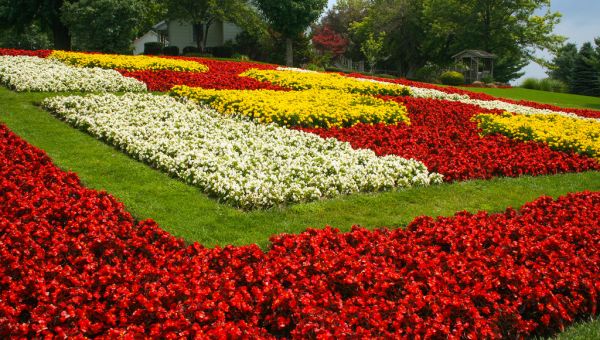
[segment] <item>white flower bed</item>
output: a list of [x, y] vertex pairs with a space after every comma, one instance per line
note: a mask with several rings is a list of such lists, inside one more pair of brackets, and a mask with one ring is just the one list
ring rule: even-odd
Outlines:
[[271, 125], [258, 124], [242, 118], [226, 117], [211, 109], [187, 102], [181, 102], [171, 97], [148, 94], [127, 94], [122, 96], [106, 95], [58, 97], [44, 100], [43, 106], [72, 124], [113, 145], [142, 161], [176, 176], [225, 202], [247, 209], [268, 207], [284, 203], [308, 201], [360, 192], [372, 192], [441, 182], [441, 175], [429, 172], [421, 162], [393, 156], [378, 157], [371, 150], [353, 150], [349, 144], [332, 139], [323, 139], [315, 135]]
[[[567, 117], [585, 120], [600, 121], [600, 119], [596, 118], [583, 117], [570, 112], [556, 111], [545, 109], [534, 108], [529, 106], [510, 103], [498, 100], [486, 100], [472, 99], [467, 95], [447, 93], [439, 90], [422, 88], [412, 86], [402, 85], [401, 86], [410, 88], [414, 97], [432, 99], [436, 99], [459, 102], [478, 106], [485, 110], [492, 110], [496, 109], [509, 112], [529, 115], [542, 114], [557, 114]], [[313, 71], [287, 67], [278, 67], [277, 70], [283, 71], [306, 72], [316, 72]], [[390, 84], [390, 82], [364, 78], [354, 78], [363, 81], [386, 84]]]
[[123, 92], [128, 91], [135, 92], [146, 91], [146, 85], [136, 79], [125, 77], [115, 70], [108, 70], [97, 68], [80, 68], [66, 65], [56, 60], [25, 56], [0, 56], [0, 83], [16, 91], [65, 92], [69, 91], [88, 92]]

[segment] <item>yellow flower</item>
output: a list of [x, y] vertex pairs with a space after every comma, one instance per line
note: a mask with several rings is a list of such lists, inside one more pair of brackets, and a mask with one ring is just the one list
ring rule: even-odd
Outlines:
[[198, 62], [185, 60], [172, 59], [150, 56], [145, 56], [95, 54], [61, 51], [53, 51], [49, 58], [59, 60], [70, 65], [82, 67], [96, 67], [108, 69], [118, 69], [131, 71], [142, 70], [164, 70], [204, 72], [208, 71], [208, 67]]
[[525, 141], [536, 141], [545, 143], [553, 149], [564, 151], [573, 151], [585, 155], [600, 159], [600, 122], [595, 120], [574, 118], [556, 114], [549, 114], [529, 115], [506, 113], [502, 115], [483, 114], [473, 117], [485, 134], [491, 134], [498, 133], [514, 139]]
[[239, 76], [249, 77], [257, 80], [271, 83], [277, 85], [295, 90], [320, 89], [332, 89], [345, 91], [353, 93], [377, 95], [408, 96], [412, 94], [409, 88], [401, 85], [389, 83], [380, 83], [348, 77], [333, 73], [301, 72], [291, 71], [250, 69]]
[[349, 127], [361, 122], [370, 123], [397, 124], [401, 123], [410, 124], [406, 108], [395, 102], [382, 100], [368, 95], [354, 94], [337, 90], [322, 90], [316, 89], [301, 91], [243, 90], [213, 90], [183, 86], [176, 86], [171, 90], [171, 94], [182, 97], [186, 97], [196, 102], [206, 104], [223, 114], [248, 116], [262, 123], [274, 122], [280, 125], [289, 126], [314, 127]]

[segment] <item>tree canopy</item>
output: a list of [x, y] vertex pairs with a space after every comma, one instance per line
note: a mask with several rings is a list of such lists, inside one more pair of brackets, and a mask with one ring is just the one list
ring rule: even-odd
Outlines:
[[[391, 68], [397, 69], [405, 76], [415, 75], [416, 71], [426, 65], [431, 64], [447, 67], [452, 61], [452, 55], [466, 49], [476, 49], [485, 50], [498, 56], [494, 73], [497, 80], [508, 81], [517, 78], [521, 75], [520, 71], [529, 61], [536, 60], [534, 52], [539, 49], [554, 51], [560, 47], [564, 38], [553, 33], [554, 26], [560, 21], [560, 14], [549, 10], [550, 0], [344, 0], [340, 5], [329, 11], [322, 21], [351, 40], [350, 46], [364, 44], [371, 33], [386, 32], [385, 46], [390, 56], [385, 62]], [[347, 31], [340, 27], [345, 24], [351, 26], [354, 30]]]
[[140, 23], [140, 18], [143, 11], [143, 5], [140, 1], [100, 0], [81, 0], [73, 3], [65, 3], [62, 10], [62, 20], [69, 28], [75, 43], [79, 49], [106, 52], [126, 52], [130, 50], [131, 43], [136, 34], [136, 29]]
[[260, 11], [271, 28], [286, 38], [286, 62], [289, 67], [293, 65], [293, 43], [292, 39], [306, 30], [313, 23], [318, 19], [327, 4], [327, 0], [289, 0], [285, 1], [277, 0], [255, 0], [255, 4]]

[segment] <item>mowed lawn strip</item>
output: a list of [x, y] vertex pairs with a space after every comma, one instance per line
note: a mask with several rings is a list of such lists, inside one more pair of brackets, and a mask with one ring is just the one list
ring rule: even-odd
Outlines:
[[578, 95], [563, 93], [556, 93], [515, 87], [506, 89], [500, 88], [468, 88], [463, 88], [463, 89], [474, 92], [485, 93], [496, 97], [517, 100], [524, 100], [553, 105], [566, 108], [575, 108], [600, 110], [600, 97], [595, 97]]
[[169, 232], [188, 241], [196, 241], [207, 246], [234, 244], [239, 245], [255, 243], [265, 247], [271, 235], [282, 233], [298, 233], [309, 227], [321, 228], [330, 225], [347, 231], [354, 224], [372, 228], [382, 226], [396, 227], [405, 225], [420, 215], [447, 216], [462, 210], [499, 212], [509, 206], [517, 207], [542, 195], [559, 196], [567, 193], [588, 190], [600, 190], [600, 172], [534, 177], [504, 178], [487, 181], [473, 181], [377, 194], [353, 195], [335, 199], [261, 211], [244, 212], [219, 203], [203, 194], [199, 189], [185, 184], [130, 158], [121, 152], [66, 124], [34, 105], [51, 94], [37, 93], [18, 94], [0, 87], [0, 120], [16, 133], [32, 144], [46, 151], [56, 164], [62, 168], [77, 173], [87, 187], [99, 190], [105, 190], [120, 199], [137, 219], [152, 218]]

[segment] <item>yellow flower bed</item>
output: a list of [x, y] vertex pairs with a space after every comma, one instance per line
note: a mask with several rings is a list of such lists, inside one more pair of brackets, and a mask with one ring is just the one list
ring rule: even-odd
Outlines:
[[348, 77], [333, 73], [304, 72], [300, 72], [284, 70], [265, 70], [251, 69], [241, 74], [241, 76], [249, 77], [261, 81], [270, 82], [270, 83], [295, 90], [320, 89], [332, 89], [345, 91], [353, 93], [376, 95], [406, 96], [413, 95], [408, 87], [396, 84], [388, 84], [380, 83]]
[[48, 58], [56, 59], [68, 64], [81, 67], [97, 67], [107, 69], [118, 69], [131, 71], [142, 70], [160, 70], [187, 71], [204, 72], [208, 71], [208, 67], [200, 63], [192, 61], [162, 58], [153, 56], [149, 56], [139, 55], [140, 56], [124, 55], [90, 54], [86, 53], [60, 51], [54, 51]]
[[600, 159], [600, 122], [592, 120], [578, 119], [555, 114], [545, 115], [527, 115], [507, 113], [502, 115], [484, 114], [477, 115], [474, 119], [485, 134], [499, 133], [508, 137], [524, 141], [536, 141], [546, 143], [553, 149], [565, 151], [572, 151]]
[[241, 90], [213, 90], [183, 86], [176, 86], [171, 90], [171, 94], [182, 97], [186, 97], [196, 102], [206, 104], [223, 114], [242, 115], [252, 118], [261, 123], [276, 123], [283, 126], [318, 127], [349, 127], [359, 123], [410, 124], [406, 108], [395, 102], [386, 101], [366, 95], [354, 94], [333, 90], [319, 90], [315, 89], [303, 91]]

